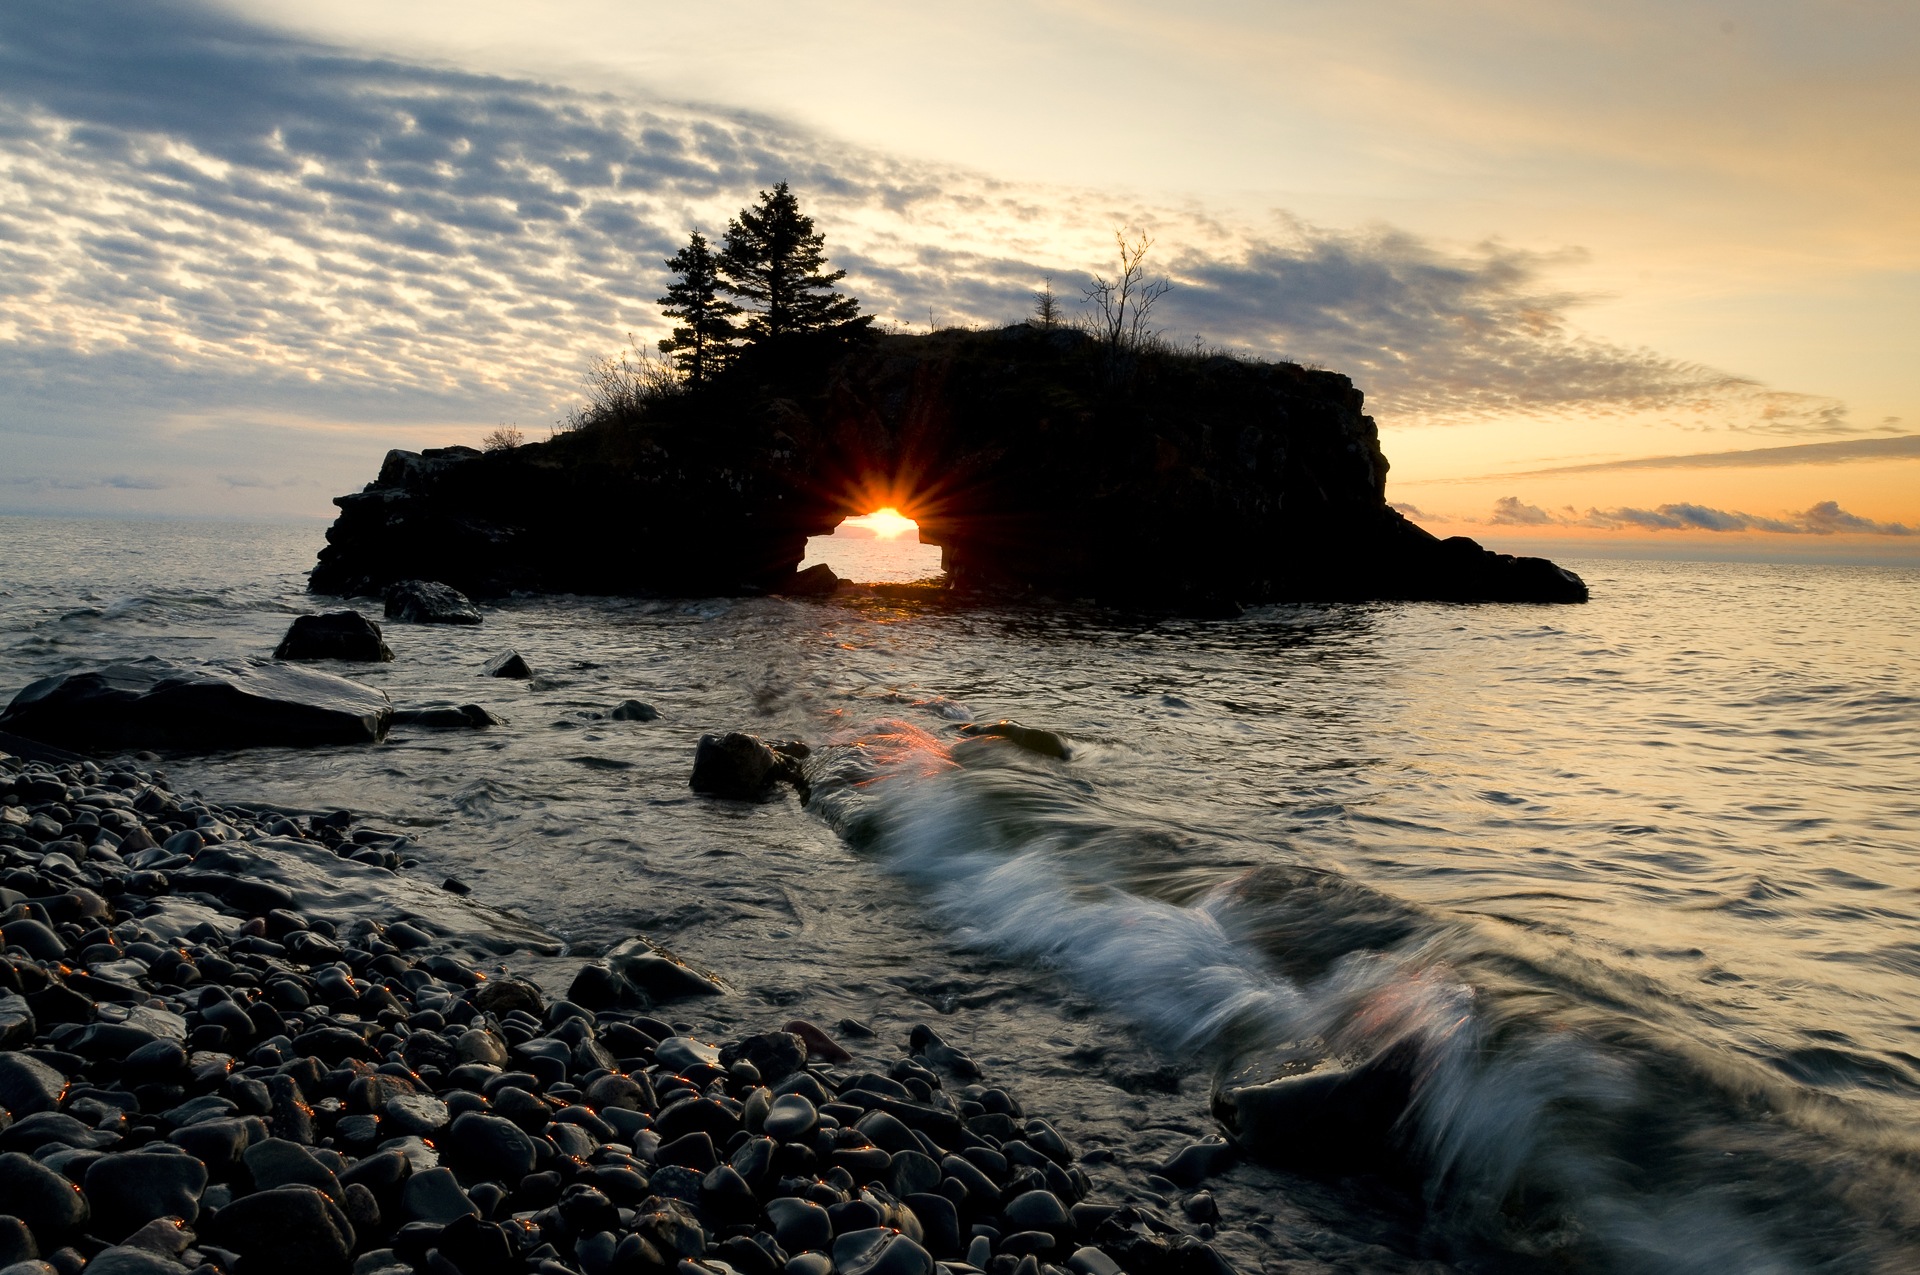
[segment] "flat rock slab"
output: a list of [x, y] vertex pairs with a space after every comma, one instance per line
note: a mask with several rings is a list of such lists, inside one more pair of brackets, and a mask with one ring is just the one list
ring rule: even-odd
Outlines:
[[45, 678], [22, 689], [0, 716], [0, 729], [66, 747], [97, 750], [156, 748], [202, 749], [371, 743], [384, 736], [393, 708], [384, 692], [335, 675], [305, 668], [262, 662], [210, 662], [193, 666], [149, 657]]

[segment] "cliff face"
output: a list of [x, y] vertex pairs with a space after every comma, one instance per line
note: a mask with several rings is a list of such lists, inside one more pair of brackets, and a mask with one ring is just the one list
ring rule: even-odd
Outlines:
[[829, 532], [842, 517], [891, 503], [920, 523], [922, 540], [941, 545], [949, 583], [958, 592], [1092, 598], [1151, 607], [1207, 610], [1280, 599], [1585, 600], [1585, 585], [1546, 561], [1493, 555], [1467, 539], [1436, 540], [1384, 504], [1387, 463], [1360, 394], [1344, 376], [1287, 365], [1161, 354], [1116, 370], [1083, 336], [1018, 327], [997, 332], [882, 338], [827, 359], [812, 378], [679, 398], [643, 426], [599, 426], [507, 452], [393, 452], [370, 487], [346, 498], [310, 582], [315, 593], [367, 593], [401, 577], [436, 578], [478, 595], [520, 590], [699, 595], [779, 588], [803, 555], [805, 537]]

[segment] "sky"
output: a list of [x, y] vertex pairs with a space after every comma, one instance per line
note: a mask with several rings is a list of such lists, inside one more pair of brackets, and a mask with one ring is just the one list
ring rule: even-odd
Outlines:
[[1070, 303], [1125, 229], [1154, 238], [1149, 264], [1173, 285], [1153, 315], [1167, 340], [1335, 369], [1362, 388], [1390, 459], [1389, 499], [1435, 532], [1580, 552], [1920, 561], [1920, 10], [1908, 1], [1266, 0], [1037, 0], [934, 7], [865, 2], [379, 0], [11, 0], [0, 8], [0, 512], [315, 518], [372, 477], [386, 448], [469, 443], [504, 423], [539, 438], [578, 400], [589, 360], [663, 335], [664, 261], [696, 227], [712, 235], [760, 190], [790, 180], [866, 308], [901, 330], [1020, 321], [1045, 278]]

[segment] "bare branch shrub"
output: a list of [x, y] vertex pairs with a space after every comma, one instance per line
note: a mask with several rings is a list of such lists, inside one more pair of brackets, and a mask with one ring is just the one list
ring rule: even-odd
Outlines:
[[525, 444], [525, 434], [517, 427], [503, 423], [483, 436], [481, 442], [482, 450], [488, 452], [508, 451]]
[[628, 348], [612, 355], [592, 360], [583, 376], [589, 394], [586, 404], [569, 410], [561, 422], [562, 429], [575, 430], [616, 422], [633, 422], [644, 418], [652, 407], [685, 391], [684, 379], [669, 355], [652, 353], [629, 334]]
[[1111, 279], [1097, 273], [1083, 290], [1084, 301], [1092, 307], [1089, 317], [1091, 331], [1107, 348], [1109, 356], [1116, 364], [1121, 356], [1139, 351], [1156, 336], [1149, 323], [1152, 307], [1172, 287], [1166, 279], [1148, 280], [1144, 260], [1154, 241], [1142, 231], [1131, 241], [1125, 231], [1114, 232], [1119, 258], [1119, 272]]

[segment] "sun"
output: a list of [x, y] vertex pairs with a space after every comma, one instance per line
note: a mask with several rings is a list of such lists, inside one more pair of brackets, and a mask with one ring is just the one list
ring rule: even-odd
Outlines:
[[894, 506], [886, 506], [865, 515], [847, 518], [845, 522], [850, 525], [864, 527], [872, 531], [878, 538], [890, 540], [919, 530], [917, 522], [904, 516]]

